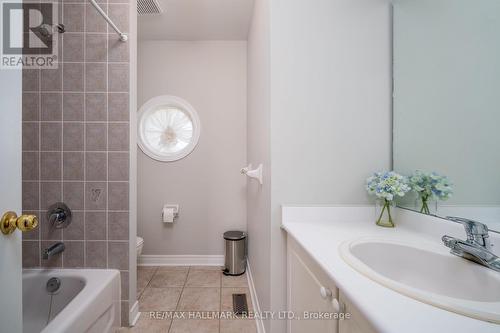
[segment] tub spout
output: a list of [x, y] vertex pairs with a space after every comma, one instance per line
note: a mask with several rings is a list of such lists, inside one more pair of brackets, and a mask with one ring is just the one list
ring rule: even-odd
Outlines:
[[42, 256], [44, 260], [48, 260], [49, 259], [55, 255], [59, 253], [61, 253], [65, 250], [65, 246], [64, 243], [60, 242], [58, 242], [43, 250]]

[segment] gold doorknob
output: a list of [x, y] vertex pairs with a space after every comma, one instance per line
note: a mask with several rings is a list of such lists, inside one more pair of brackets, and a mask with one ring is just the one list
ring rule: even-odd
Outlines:
[[35, 229], [38, 225], [38, 218], [34, 215], [22, 215], [18, 217], [15, 212], [10, 211], [3, 214], [3, 215], [0, 221], [0, 229], [3, 234], [7, 235], [13, 233], [16, 227], [23, 232], [29, 231]]

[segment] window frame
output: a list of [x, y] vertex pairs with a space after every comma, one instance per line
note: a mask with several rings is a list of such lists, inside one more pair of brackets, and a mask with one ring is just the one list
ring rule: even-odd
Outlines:
[[[170, 95], [160, 95], [152, 98], [143, 104], [139, 110], [137, 124], [137, 143], [141, 150], [148, 156], [155, 160], [163, 162], [173, 162], [182, 159], [192, 153], [198, 144], [201, 131], [201, 123], [198, 114], [192, 105], [185, 100], [179, 97]], [[156, 110], [160, 106], [176, 108], [185, 113], [191, 119], [193, 128], [193, 135], [188, 145], [180, 151], [166, 155], [153, 150], [149, 146], [146, 141], [144, 133], [144, 124], [147, 116]]]

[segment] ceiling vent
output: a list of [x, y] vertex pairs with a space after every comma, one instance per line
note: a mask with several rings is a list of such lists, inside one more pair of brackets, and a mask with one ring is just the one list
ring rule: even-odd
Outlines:
[[157, 0], [138, 0], [137, 3], [137, 9], [138, 15], [157, 15], [162, 13], [162, 10]]

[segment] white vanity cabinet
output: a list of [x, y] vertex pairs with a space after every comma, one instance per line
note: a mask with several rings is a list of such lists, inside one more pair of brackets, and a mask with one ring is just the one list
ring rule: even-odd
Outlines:
[[340, 291], [340, 296], [339, 300], [342, 305], [342, 312], [350, 314], [349, 319], [339, 320], [339, 333], [378, 333], [372, 326], [349, 300]]
[[[377, 333], [356, 308], [342, 294], [333, 282], [323, 270], [303, 249], [292, 237], [288, 237], [287, 244], [287, 301], [288, 311], [303, 319], [298, 320], [288, 320], [287, 333], [303, 333], [307, 332], [322, 333]], [[349, 319], [340, 320], [334, 319], [326, 319], [320, 320], [313, 318], [304, 320], [304, 315], [332, 314], [337, 312], [350, 313]]]
[[323, 333], [338, 333], [338, 324], [337, 320], [316, 320], [315, 318], [307, 319], [303, 317], [309, 315], [313, 316], [328, 313], [335, 313], [333, 301], [338, 300], [338, 290], [335, 285], [314, 261], [300, 246], [297, 242], [288, 236], [287, 247], [287, 297], [288, 311], [292, 312], [296, 315], [303, 318], [299, 320], [288, 320], [287, 333], [302, 333], [306, 332]]

